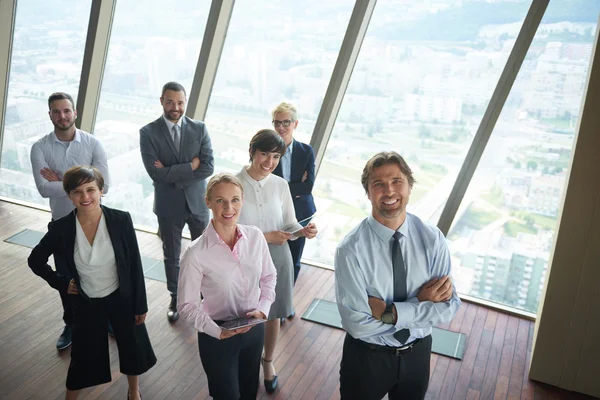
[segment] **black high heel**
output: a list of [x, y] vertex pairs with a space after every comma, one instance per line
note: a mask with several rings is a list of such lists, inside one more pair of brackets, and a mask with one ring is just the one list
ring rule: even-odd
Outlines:
[[[270, 380], [264, 379], [264, 383], [265, 389], [268, 393], [274, 393], [278, 385], [278, 376], [276, 375]], [[272, 363], [273, 360], [266, 360], [263, 356], [262, 360], [263, 368], [263, 372], [265, 369], [265, 363]]]

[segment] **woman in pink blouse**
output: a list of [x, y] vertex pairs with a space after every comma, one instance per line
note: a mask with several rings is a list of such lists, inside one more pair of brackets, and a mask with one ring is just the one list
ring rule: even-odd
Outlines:
[[207, 376], [210, 396], [219, 399], [255, 399], [258, 391], [261, 354], [264, 341], [264, 324], [232, 330], [226, 330], [220, 327], [223, 322], [243, 317], [266, 318], [275, 297], [276, 273], [265, 238], [259, 228], [237, 224], [243, 201], [243, 185], [234, 175], [224, 173], [213, 176], [207, 185], [206, 202], [213, 215], [211, 222], [203, 234], [190, 245], [181, 259], [178, 288], [178, 312], [198, 330], [198, 343], [201, 361]]

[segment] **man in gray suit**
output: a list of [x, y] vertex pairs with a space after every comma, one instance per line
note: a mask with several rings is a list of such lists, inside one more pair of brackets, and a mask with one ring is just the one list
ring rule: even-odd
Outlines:
[[174, 323], [179, 317], [177, 310], [177, 288], [183, 226], [187, 223], [193, 240], [200, 236], [205, 228], [209, 219], [209, 212], [204, 201], [206, 186], [206, 179], [214, 173], [214, 162], [211, 141], [204, 123], [184, 116], [186, 100], [186, 93], [184, 87], [175, 81], [164, 84], [160, 100], [165, 113], [156, 120], [143, 127], [140, 131], [140, 147], [143, 163], [154, 184], [154, 212], [157, 216], [163, 247], [165, 269], [167, 281], [167, 288], [171, 294], [171, 300], [167, 314], [168, 320]]

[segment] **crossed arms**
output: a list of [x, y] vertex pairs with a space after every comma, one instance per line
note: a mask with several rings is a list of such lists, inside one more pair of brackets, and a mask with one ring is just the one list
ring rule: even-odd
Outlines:
[[344, 329], [354, 337], [362, 339], [390, 335], [401, 329], [424, 329], [450, 321], [460, 306], [460, 301], [451, 280], [450, 259], [448, 248], [444, 245], [437, 252], [431, 274], [432, 278], [421, 286], [416, 295], [402, 302], [393, 302], [394, 324], [386, 324], [381, 321], [381, 316], [387, 305], [385, 301], [368, 293], [367, 289], [373, 287], [373, 282], [368, 282], [358, 262], [358, 257], [347, 249], [338, 249], [335, 258], [336, 297]]
[[[30, 157], [35, 182], [38, 190], [42, 197], [46, 198], [66, 196], [63, 188], [62, 179], [58, 172], [51, 169], [43, 153], [43, 149], [39, 143], [35, 143], [32, 147]], [[97, 141], [92, 150], [92, 159], [91, 166], [98, 168], [103, 175], [105, 186], [104, 184], [103, 193], [106, 194], [109, 188], [109, 178], [107, 158], [105, 151], [101, 143]]]
[[204, 130], [200, 146], [200, 153], [192, 158], [191, 162], [186, 162], [167, 165], [159, 158], [159, 153], [152, 142], [149, 129], [145, 127], [140, 130], [140, 148], [144, 165], [146, 170], [153, 181], [159, 183], [169, 183], [179, 185], [184, 187], [194, 181], [207, 179], [214, 171], [214, 163], [213, 152], [210, 138], [205, 128], [201, 128]]
[[311, 194], [314, 185], [315, 179], [315, 156], [312, 147], [309, 147], [308, 161], [306, 165], [307, 168], [302, 177], [300, 182], [289, 182], [289, 186], [292, 197], [296, 198], [302, 195]]

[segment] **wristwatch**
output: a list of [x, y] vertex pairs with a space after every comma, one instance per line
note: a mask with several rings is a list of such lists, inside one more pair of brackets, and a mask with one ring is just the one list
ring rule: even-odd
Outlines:
[[388, 305], [387, 306], [385, 310], [382, 314], [381, 319], [382, 322], [388, 324], [393, 324], [394, 316], [393, 310], [394, 304], [392, 303]]

